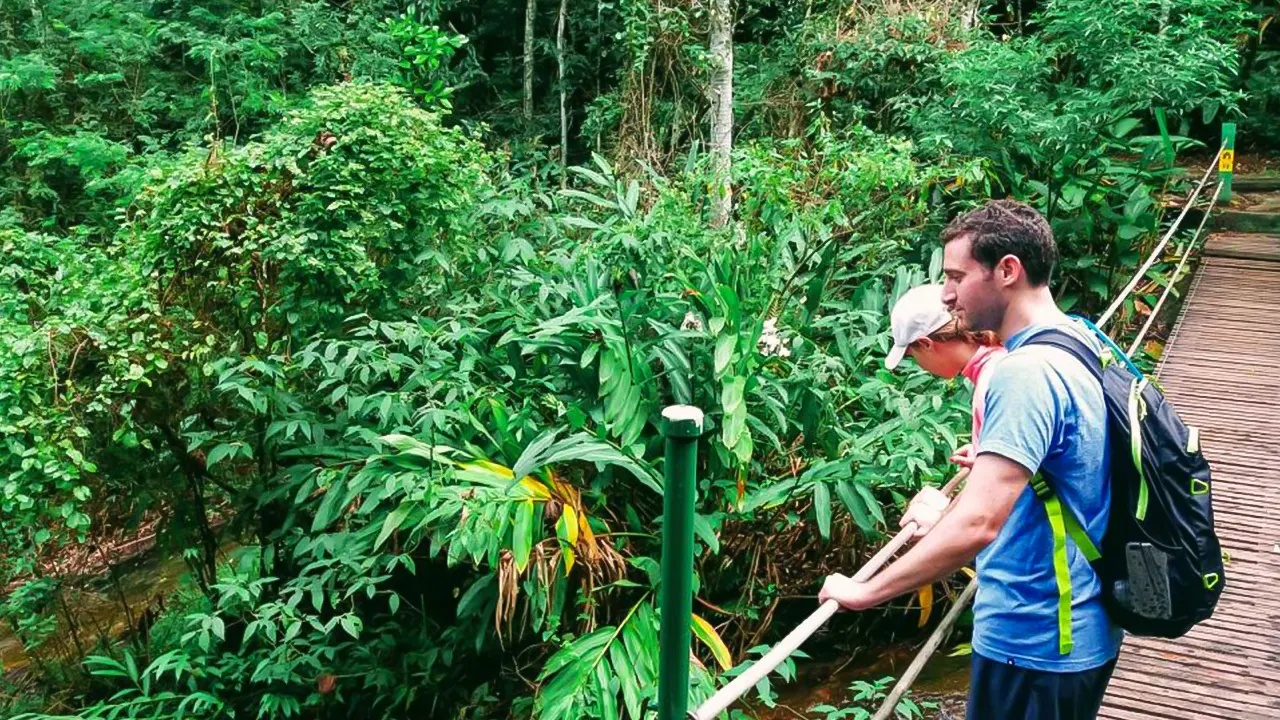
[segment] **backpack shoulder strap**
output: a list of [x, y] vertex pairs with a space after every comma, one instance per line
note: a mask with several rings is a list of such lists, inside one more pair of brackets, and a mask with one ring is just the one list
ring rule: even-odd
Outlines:
[[1052, 558], [1056, 586], [1058, 593], [1058, 605], [1057, 612], [1059, 636], [1059, 654], [1069, 655], [1073, 648], [1071, 611], [1072, 601], [1072, 588], [1067, 548], [1067, 537], [1071, 538], [1088, 562], [1093, 563], [1100, 558], [1101, 554], [1071, 510], [1065, 506], [1045, 481], [1042, 474], [1036, 474], [1030, 481], [1031, 487], [1044, 504], [1050, 526], [1053, 545]]

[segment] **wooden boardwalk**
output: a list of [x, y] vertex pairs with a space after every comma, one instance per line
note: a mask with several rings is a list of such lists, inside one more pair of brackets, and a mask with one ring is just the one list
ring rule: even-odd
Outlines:
[[1229, 557], [1226, 588], [1214, 616], [1178, 640], [1127, 637], [1100, 717], [1113, 719], [1186, 718], [1225, 719], [1280, 718], [1280, 358], [1280, 236], [1225, 234], [1212, 237], [1157, 375], [1167, 395], [1187, 423], [1201, 428], [1202, 446], [1213, 470], [1213, 501], [1218, 534]]

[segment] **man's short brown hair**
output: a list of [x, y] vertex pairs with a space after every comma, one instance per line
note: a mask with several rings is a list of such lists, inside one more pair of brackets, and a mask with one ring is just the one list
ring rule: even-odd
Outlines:
[[1014, 255], [1019, 259], [1032, 286], [1039, 287], [1048, 284], [1058, 256], [1052, 230], [1043, 216], [1029, 205], [1013, 200], [1004, 199], [992, 201], [953, 220], [942, 232], [941, 241], [944, 246], [953, 240], [966, 236], [971, 237], [971, 253], [973, 258], [990, 271], [1005, 255]]

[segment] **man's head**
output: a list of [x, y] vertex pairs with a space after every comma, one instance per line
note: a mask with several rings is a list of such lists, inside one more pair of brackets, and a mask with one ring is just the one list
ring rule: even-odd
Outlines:
[[957, 316], [968, 330], [999, 331], [1010, 305], [1033, 293], [1047, 288], [1058, 255], [1051, 229], [1045, 219], [1031, 207], [1013, 200], [996, 200], [957, 218], [946, 227], [940, 238], [944, 246], [944, 275], [943, 301]]

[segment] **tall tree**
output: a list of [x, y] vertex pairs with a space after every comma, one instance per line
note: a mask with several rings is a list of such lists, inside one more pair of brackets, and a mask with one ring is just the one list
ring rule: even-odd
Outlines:
[[564, 35], [567, 12], [567, 0], [561, 0], [558, 17], [556, 46], [557, 56], [557, 74], [559, 89], [561, 140], [561, 149], [562, 171], [561, 182], [564, 183], [567, 170], [568, 127], [567, 122], [565, 76], [565, 52]]
[[523, 114], [526, 119], [532, 118], [533, 109], [533, 71], [534, 22], [536, 13], [536, 0], [527, 0], [525, 22], [523, 72]]
[[714, 177], [712, 214], [714, 227], [726, 226], [732, 212], [731, 161], [733, 121], [733, 43], [732, 39], [733, 21], [731, 0], [712, 0], [710, 16], [710, 43], [711, 67], [710, 98], [710, 140]]

